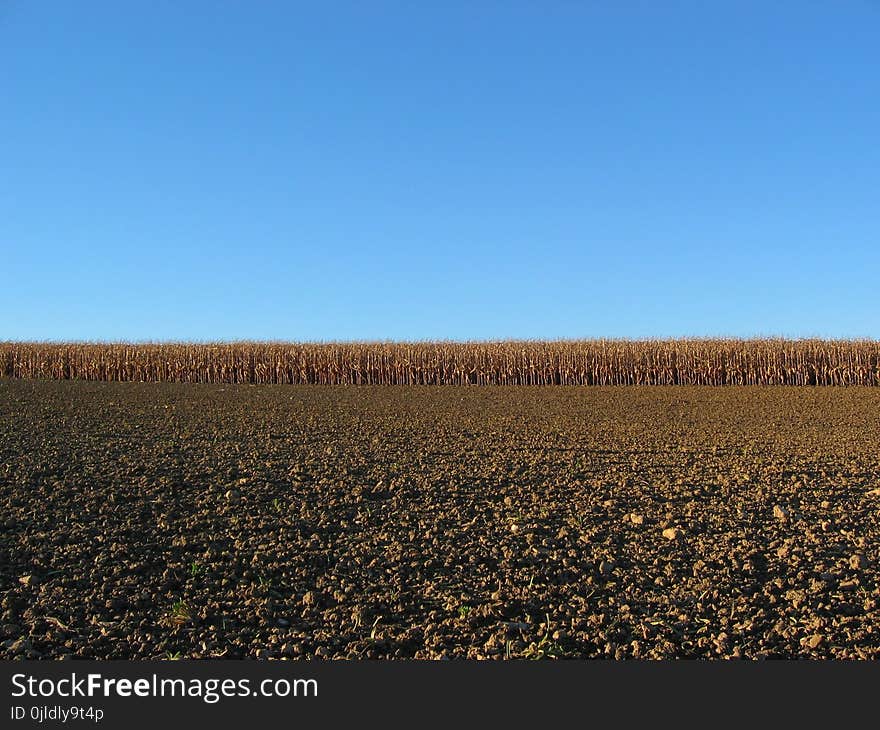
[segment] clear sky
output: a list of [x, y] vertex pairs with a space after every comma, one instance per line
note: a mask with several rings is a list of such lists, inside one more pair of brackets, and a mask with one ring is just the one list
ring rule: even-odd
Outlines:
[[719, 335], [880, 337], [880, 4], [877, 0], [629, 1], [260, 2], [0, 0], [0, 339], [153, 340], [277, 339], [282, 340], [465, 339]]

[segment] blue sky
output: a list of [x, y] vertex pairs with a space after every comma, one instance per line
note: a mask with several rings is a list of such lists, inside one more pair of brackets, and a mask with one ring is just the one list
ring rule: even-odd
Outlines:
[[331, 2], [0, 2], [0, 339], [151, 340], [277, 339], [282, 340], [466, 339], [752, 335], [880, 337], [880, 3], [873, 0], [749, 2]]

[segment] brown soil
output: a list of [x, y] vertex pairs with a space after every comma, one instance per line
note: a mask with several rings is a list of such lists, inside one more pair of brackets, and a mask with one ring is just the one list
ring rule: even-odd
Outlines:
[[721, 388], [319, 387], [0, 381], [0, 658], [327, 657], [371, 658], [672, 657], [799, 657], [880, 658], [880, 491], [880, 422], [880, 389]]

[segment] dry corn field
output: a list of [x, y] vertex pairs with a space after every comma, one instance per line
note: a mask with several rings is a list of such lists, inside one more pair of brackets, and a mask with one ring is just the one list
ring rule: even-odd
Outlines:
[[511, 341], [488, 343], [362, 343], [310, 344], [270, 343], [182, 344], [102, 344], [0, 343], [0, 375], [9, 378], [152, 382], [353, 385], [847, 385], [874, 386], [880, 384], [880, 342], [871, 340], [849, 341], [764, 339], [760, 340], [684, 339], [660, 340]]

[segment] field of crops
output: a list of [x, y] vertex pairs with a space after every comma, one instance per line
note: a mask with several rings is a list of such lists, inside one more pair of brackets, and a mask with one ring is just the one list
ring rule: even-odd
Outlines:
[[0, 377], [109, 381], [352, 385], [492, 385], [880, 385], [880, 341], [682, 339], [674, 340], [513, 341], [480, 343], [349, 343], [309, 344], [279, 343], [158, 344], [80, 344], [0, 343]]
[[347, 387], [97, 382], [3, 379], [0, 393], [0, 658], [172, 658], [179, 657], [518, 658], [823, 657], [880, 659], [880, 388], [650, 387]]

